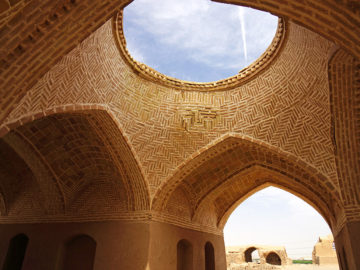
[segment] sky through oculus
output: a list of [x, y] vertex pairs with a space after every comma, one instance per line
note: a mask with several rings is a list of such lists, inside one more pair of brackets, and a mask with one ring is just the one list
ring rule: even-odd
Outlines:
[[225, 4], [216, 3], [208, 0], [135, 0], [124, 9], [124, 31], [128, 50], [134, 59], [147, 65], [168, 76], [187, 81], [208, 82], [220, 80], [234, 75], [257, 59], [267, 48], [271, 43], [276, 32], [278, 18], [268, 13], [248, 8]]

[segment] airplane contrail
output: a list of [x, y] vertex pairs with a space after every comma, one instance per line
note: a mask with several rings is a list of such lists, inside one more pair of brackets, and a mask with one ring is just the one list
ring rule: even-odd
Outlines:
[[247, 56], [246, 35], [245, 26], [244, 13], [244, 9], [243, 7], [239, 7], [239, 15], [241, 26], [242, 37], [244, 52], [244, 57], [247, 65]]

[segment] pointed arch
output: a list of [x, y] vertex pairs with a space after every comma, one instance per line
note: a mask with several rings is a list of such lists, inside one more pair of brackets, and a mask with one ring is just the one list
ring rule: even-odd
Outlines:
[[[135, 155], [127, 139], [122, 133], [121, 127], [113, 114], [104, 107], [96, 106], [63, 106], [58, 108], [53, 108], [47, 111], [27, 116], [8, 125], [6, 134], [2, 138], [7, 141], [11, 138], [18, 138], [17, 142], [12, 145], [16, 147], [26, 142], [35, 151], [56, 180], [64, 194], [66, 204], [65, 212], [78, 215], [82, 212], [86, 215], [86, 211], [95, 207], [99, 213], [107, 210], [120, 211], [149, 210], [149, 189]], [[101, 203], [95, 204], [94, 195], [97, 199], [102, 198]], [[96, 196], [104, 192], [110, 196]], [[18, 147], [20, 152], [23, 147]]]
[[[7, 136], [0, 139], [0, 189], [3, 196], [3, 204], [5, 208], [1, 218], [2, 221], [9, 218], [15, 218], [29, 213], [39, 215], [59, 213], [63, 208], [63, 202], [57, 187], [49, 174], [32, 150], [23, 145], [17, 145], [14, 150], [10, 141], [13, 136]], [[28, 158], [24, 157], [25, 153]]]
[[207, 194], [201, 201], [198, 206], [194, 211], [193, 220], [203, 224], [203, 218], [206, 218], [206, 213], [211, 209], [214, 211], [217, 217], [216, 227], [223, 229], [228, 219], [234, 210], [245, 200], [257, 192], [270, 186], [274, 186], [290, 193], [302, 199], [310, 205], [323, 217], [330, 227], [335, 223], [335, 217], [330, 210], [329, 205], [319, 198], [319, 192], [313, 192], [309, 187], [299, 183], [294, 176], [285, 175], [271, 168], [264, 167], [256, 164], [244, 170], [230, 178]]
[[[17, 163], [19, 167], [26, 167], [30, 170], [36, 184], [41, 194], [39, 200], [45, 208], [44, 211], [48, 214], [55, 214], [64, 213], [66, 206], [66, 201], [61, 187], [56, 176], [46, 160], [43, 157], [37, 150], [32, 143], [22, 136], [18, 132], [14, 131], [1, 139], [4, 143], [0, 145], [7, 144], [7, 152], [14, 152], [18, 157], [15, 162], [15, 158], [11, 158], [13, 163]], [[17, 178], [23, 178], [23, 175], [18, 175]], [[38, 195], [33, 194], [33, 197], [38, 197]], [[2, 162], [6, 162], [4, 159]]]
[[176, 189], [184, 185], [191, 186], [194, 192], [188, 195], [189, 200], [193, 202], [191, 212], [193, 212], [192, 221], [202, 223], [201, 219], [208, 224], [210, 216], [216, 216], [216, 222], [211, 225], [222, 229], [227, 216], [233, 205], [244, 196], [251, 193], [262, 185], [271, 183], [291, 192], [303, 198], [316, 208], [325, 218], [331, 227], [335, 221], [335, 216], [341, 206], [336, 186], [324, 175], [315, 168], [294, 156], [266, 143], [243, 136], [231, 136], [227, 135], [215, 142], [202, 151], [177, 170], [173, 176], [164, 184], [154, 198], [152, 207], [156, 212], [167, 208], [167, 202]]
[[253, 262], [252, 253], [257, 250], [259, 249], [255, 247], [251, 247], [247, 248], [244, 252], [245, 262]]

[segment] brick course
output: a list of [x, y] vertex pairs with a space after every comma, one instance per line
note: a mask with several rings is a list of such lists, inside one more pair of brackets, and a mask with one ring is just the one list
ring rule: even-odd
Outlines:
[[[10, 181], [2, 183], [0, 200], [1, 222], [27, 222], [119, 219], [146, 220], [152, 219], [198, 230], [220, 233], [227, 217], [237, 203], [254, 191], [269, 184], [277, 185], [304, 198], [322, 214], [337, 234], [346, 222], [360, 220], [359, 150], [360, 134], [359, 98], [360, 36], [359, 6], [356, 1], [236, 0], [231, 2], [270, 11], [284, 18], [286, 27], [285, 37], [278, 54], [255, 76], [224, 91], [215, 88], [210, 91], [173, 87], [140, 76], [121, 57], [110, 18], [129, 1], [35, 1], [4, 1], [0, 1], [0, 119], [1, 151], [7, 153], [8, 165], [3, 159], [0, 169], [2, 176]], [[16, 183], [12, 188], [9, 183]]]

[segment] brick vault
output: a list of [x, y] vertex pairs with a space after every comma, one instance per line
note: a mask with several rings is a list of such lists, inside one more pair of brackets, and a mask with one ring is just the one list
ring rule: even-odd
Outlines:
[[[228, 217], [238, 204], [259, 189], [272, 185], [287, 190], [308, 202], [323, 216], [333, 232], [341, 269], [360, 269], [360, 113], [360, 6], [358, 1], [309, 0], [243, 0], [223, 1], [270, 11], [280, 17], [278, 32], [269, 50], [243, 73], [215, 84], [196, 84], [189, 82], [172, 81], [148, 67], [139, 65], [126, 54], [121, 32], [121, 9], [130, 1], [112, 0], [100, 1], [80, 0], [0, 0], [0, 214], [0, 261], [6, 269], [132, 269], [226, 269], [225, 252], [222, 231]], [[14, 268], [20, 257], [11, 257], [9, 250], [20, 250], [21, 267]], [[213, 264], [206, 262], [207, 250], [213, 250]], [[74, 262], [85, 261], [84, 267]]]

